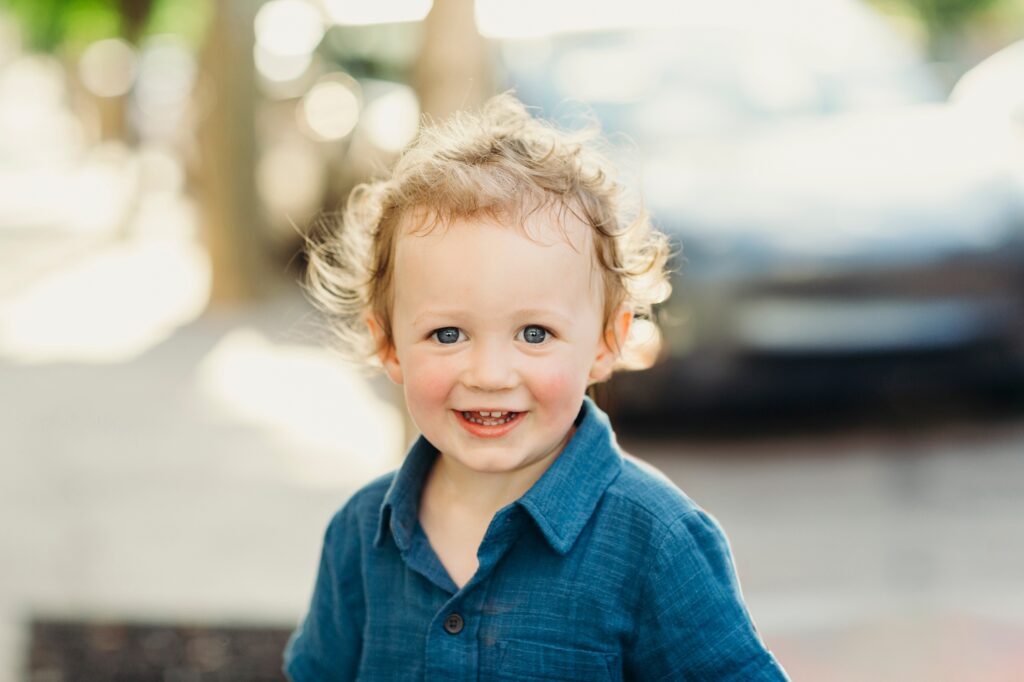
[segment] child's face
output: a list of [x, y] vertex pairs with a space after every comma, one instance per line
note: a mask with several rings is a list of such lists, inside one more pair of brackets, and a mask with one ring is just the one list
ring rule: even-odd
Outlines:
[[[617, 310], [609, 330], [602, 329], [603, 303], [599, 266], [593, 262], [590, 228], [567, 215], [565, 232], [576, 248], [571, 248], [549, 212], [537, 211], [525, 224], [534, 242], [519, 229], [497, 224], [486, 218], [461, 219], [421, 236], [403, 233], [396, 243], [392, 324], [395, 345], [381, 359], [391, 380], [404, 386], [405, 397], [412, 419], [430, 442], [446, 456], [477, 472], [513, 472], [557, 454], [564, 446], [588, 385], [608, 377], [616, 358], [609, 334], [617, 334], [621, 344], [633, 319], [626, 305]], [[460, 414], [467, 409], [521, 412], [509, 425], [477, 428]]]

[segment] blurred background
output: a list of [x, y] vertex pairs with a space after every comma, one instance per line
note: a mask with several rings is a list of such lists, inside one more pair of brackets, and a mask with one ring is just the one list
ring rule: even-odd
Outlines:
[[319, 216], [338, 211], [352, 185], [387, 168], [428, 115], [437, 120], [509, 87], [540, 114], [570, 128], [599, 122], [622, 174], [675, 244], [673, 297], [657, 310], [659, 326], [635, 325], [650, 340], [643, 370], [617, 376], [596, 397], [614, 417], [622, 447], [657, 466], [722, 522], [731, 539], [745, 595], [764, 640], [796, 680], [1022, 680], [1024, 669], [1024, 8], [1023, 0], [743, 0], [609, 3], [476, 0], [0, 0], [0, 674], [0, 680], [280, 680], [280, 649], [308, 606], [326, 522], [356, 488], [399, 465], [414, 432], [395, 386], [346, 365], [328, 349], [330, 333], [301, 296], [301, 236]]

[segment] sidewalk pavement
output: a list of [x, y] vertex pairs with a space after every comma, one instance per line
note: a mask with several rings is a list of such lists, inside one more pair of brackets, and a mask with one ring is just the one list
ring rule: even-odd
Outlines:
[[[323, 533], [330, 515], [363, 483], [397, 465], [403, 449], [389, 383], [362, 380], [311, 344], [309, 309], [294, 293], [263, 306], [203, 316], [128, 363], [20, 365], [0, 359], [0, 533], [0, 682], [20, 680], [28, 621], [33, 615], [204, 623], [294, 625], [309, 599]], [[285, 424], [290, 413], [298, 422], [298, 429]]]

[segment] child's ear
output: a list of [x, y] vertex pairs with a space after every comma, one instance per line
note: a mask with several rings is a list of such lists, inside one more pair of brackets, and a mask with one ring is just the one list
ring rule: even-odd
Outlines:
[[376, 347], [383, 349], [376, 354], [391, 382], [399, 385], [404, 384], [400, 364], [393, 343], [384, 341], [383, 327], [374, 313], [367, 313], [363, 316], [372, 336]]
[[621, 350], [628, 336], [633, 320], [633, 310], [626, 302], [618, 307], [612, 316], [609, 325], [604, 332], [598, 353], [591, 368], [588, 379], [589, 384], [604, 382], [611, 376], [615, 363], [621, 354]]

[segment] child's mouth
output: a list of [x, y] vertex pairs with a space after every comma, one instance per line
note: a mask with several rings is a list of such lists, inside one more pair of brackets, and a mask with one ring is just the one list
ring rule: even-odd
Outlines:
[[466, 430], [477, 436], [491, 438], [505, 435], [521, 422], [526, 412], [510, 412], [494, 416], [483, 416], [476, 413], [454, 410], [457, 419]]

